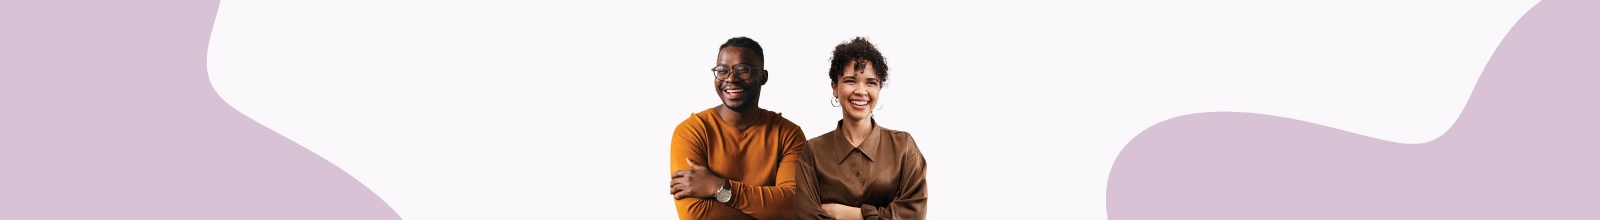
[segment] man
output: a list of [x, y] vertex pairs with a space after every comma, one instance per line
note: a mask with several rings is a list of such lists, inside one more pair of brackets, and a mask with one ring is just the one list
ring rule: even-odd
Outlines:
[[800, 128], [777, 113], [757, 107], [761, 88], [768, 80], [768, 73], [764, 68], [763, 51], [757, 42], [745, 37], [735, 37], [720, 46], [713, 74], [714, 91], [721, 100], [722, 104], [691, 115], [676, 128], [671, 144], [670, 158], [672, 174], [670, 193], [675, 197], [679, 219], [793, 219], [791, 198], [794, 194], [796, 160], [807, 139]]

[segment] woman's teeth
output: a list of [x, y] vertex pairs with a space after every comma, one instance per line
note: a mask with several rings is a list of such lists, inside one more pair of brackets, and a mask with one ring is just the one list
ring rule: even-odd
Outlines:
[[727, 93], [736, 93], [744, 91], [741, 89], [727, 89], [723, 91]]
[[859, 101], [854, 100], [850, 101], [851, 104], [860, 105], [866, 105], [869, 103], [866, 101]]

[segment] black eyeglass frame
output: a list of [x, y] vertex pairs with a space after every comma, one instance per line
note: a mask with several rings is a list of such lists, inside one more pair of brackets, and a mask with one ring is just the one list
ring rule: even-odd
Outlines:
[[[754, 73], [761, 71], [761, 68], [746, 64], [738, 64], [731, 67], [720, 65], [713, 67], [712, 71], [715, 79], [720, 80], [725, 80], [729, 77], [737, 75], [737, 80], [748, 80], [756, 74]], [[745, 70], [740, 70], [741, 67]]]

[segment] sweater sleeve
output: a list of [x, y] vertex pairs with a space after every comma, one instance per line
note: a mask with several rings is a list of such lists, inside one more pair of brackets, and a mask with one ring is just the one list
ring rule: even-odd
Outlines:
[[804, 135], [798, 127], [788, 123], [787, 129], [779, 133], [777, 138], [771, 139], [782, 151], [774, 186], [763, 186], [746, 184], [736, 181], [729, 180], [730, 188], [733, 192], [733, 196], [727, 204], [759, 219], [794, 219], [793, 204], [793, 197], [795, 193], [795, 176], [801, 151], [805, 143]]
[[[669, 180], [673, 171], [690, 169], [689, 165], [685, 163], [685, 158], [693, 161], [702, 162], [707, 161], [705, 154], [706, 146], [704, 142], [707, 130], [696, 123], [695, 116], [691, 116], [678, 126], [675, 130], [671, 141], [669, 165], [670, 169], [668, 174]], [[679, 219], [683, 220], [704, 219], [751, 219], [752, 217], [728, 205], [712, 200], [697, 198], [686, 198], [674, 201]]]

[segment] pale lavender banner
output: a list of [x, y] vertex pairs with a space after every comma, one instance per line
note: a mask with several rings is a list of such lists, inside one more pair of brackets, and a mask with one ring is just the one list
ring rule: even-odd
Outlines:
[[1491, 58], [1457, 123], [1440, 138], [1423, 144], [1397, 144], [1294, 119], [1247, 113], [1203, 113], [1178, 117], [1148, 128], [1125, 147], [1113, 166], [1107, 189], [1108, 215], [1112, 220], [1207, 219], [1251, 220], [1314, 219], [1600, 219], [1600, 0], [1550, 1], [1539, 2], [1514, 26]]
[[206, 62], [208, 41], [219, 1], [101, 1], [8, 1], [0, 4], [0, 219], [152, 219], [175, 220], [256, 219], [399, 219], [396, 213], [366, 187], [329, 162], [234, 110], [217, 95], [208, 81]]

